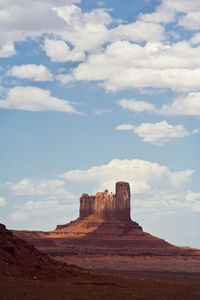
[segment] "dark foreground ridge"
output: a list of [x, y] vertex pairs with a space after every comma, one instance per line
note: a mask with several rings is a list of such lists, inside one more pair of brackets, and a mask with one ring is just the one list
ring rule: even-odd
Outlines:
[[22, 277], [36, 279], [50, 279], [65, 278], [74, 271], [78, 270], [78, 268], [74, 266], [69, 266], [59, 263], [52, 259], [46, 254], [39, 251], [33, 246], [29, 244], [23, 240], [13, 235], [11, 231], [7, 230], [3, 224], [0, 224], [0, 274], [4, 274], [9, 276]]
[[37, 231], [15, 231], [14, 234], [20, 237], [35, 245], [39, 249], [57, 258], [66, 257], [77, 257], [86, 258], [118, 256], [123, 257], [154, 257], [159, 258], [174, 257], [189, 257], [200, 258], [200, 251], [193, 249], [186, 249], [174, 246], [162, 239], [156, 237], [144, 232], [139, 224], [131, 220], [130, 215], [130, 188], [128, 182], [116, 182], [116, 194], [109, 194], [107, 190], [103, 192], [97, 193], [94, 197], [84, 193], [80, 198], [80, 213], [79, 218], [64, 225], [58, 225], [56, 230], [47, 232]]

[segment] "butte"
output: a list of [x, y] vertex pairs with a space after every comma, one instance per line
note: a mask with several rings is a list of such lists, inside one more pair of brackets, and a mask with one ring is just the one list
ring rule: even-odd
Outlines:
[[58, 225], [54, 231], [42, 232], [44, 231], [13, 231], [14, 234], [32, 244], [39, 249], [58, 259], [69, 259], [73, 257], [81, 260], [92, 259], [96, 257], [106, 258], [113, 257], [149, 257], [162, 259], [180, 257], [187, 259], [187, 257], [200, 259], [200, 251], [197, 249], [188, 249], [177, 247], [163, 240], [143, 231], [141, 226], [137, 223], [131, 220], [130, 213], [130, 190], [129, 183], [125, 182], [116, 182], [116, 194], [109, 194], [107, 190], [97, 193], [94, 197], [84, 193], [80, 198], [80, 211], [79, 218], [64, 225]]

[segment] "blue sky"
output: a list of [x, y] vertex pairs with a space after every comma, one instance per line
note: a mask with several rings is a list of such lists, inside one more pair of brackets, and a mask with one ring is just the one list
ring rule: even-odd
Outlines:
[[66, 223], [78, 216], [80, 194], [84, 192], [91, 194], [105, 189], [114, 192], [115, 181], [124, 180], [130, 182], [132, 194], [132, 216], [146, 231], [161, 237], [177, 245], [200, 247], [199, 219], [200, 209], [199, 117], [200, 113], [200, 2], [196, 0], [127, 1], [117, 0], [102, 1], [86, 0], [79, 1], [67, 0], [17, 0], [0, 0], [0, 162], [0, 220], [9, 228], [51, 230], [58, 224]]

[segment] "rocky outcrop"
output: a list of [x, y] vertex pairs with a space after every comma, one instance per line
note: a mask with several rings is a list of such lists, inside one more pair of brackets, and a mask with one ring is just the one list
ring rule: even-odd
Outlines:
[[81, 220], [89, 216], [95, 214], [96, 218], [100, 218], [106, 220], [113, 220], [130, 221], [130, 190], [129, 183], [125, 182], [116, 182], [116, 194], [109, 194], [107, 189], [103, 192], [99, 192], [94, 196], [90, 196], [84, 193], [80, 198], [80, 214], [79, 216]]
[[7, 230], [3, 224], [0, 224], [0, 273], [5, 274], [10, 276], [31, 278], [36, 279], [48, 279], [65, 278], [69, 276], [70, 272], [76, 271], [78, 269], [74, 266], [68, 266], [55, 261], [46, 254], [39, 251], [33, 246], [21, 239], [13, 235], [11, 231]]
[[130, 188], [128, 182], [116, 182], [116, 194], [109, 194], [107, 190], [97, 193], [94, 197], [84, 193], [80, 198], [80, 213], [79, 218], [67, 224], [57, 226], [56, 230], [47, 232], [33, 232], [27, 231], [15, 232], [16, 235], [25, 239], [40, 249], [54, 257], [80, 257], [85, 261], [89, 256], [91, 260], [96, 256], [107, 257], [111, 256], [136, 257], [144, 256], [153, 257], [178, 257], [176, 256], [190, 257], [194, 256], [200, 258], [200, 251], [186, 250], [172, 245], [164, 240], [151, 235], [143, 231], [141, 226], [130, 219]]

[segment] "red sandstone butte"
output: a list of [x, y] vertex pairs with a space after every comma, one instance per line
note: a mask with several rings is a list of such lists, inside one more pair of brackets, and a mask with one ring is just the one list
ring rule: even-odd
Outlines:
[[114, 220], [114, 219], [126, 222], [130, 220], [130, 188], [128, 182], [116, 182], [116, 195], [109, 194], [107, 189], [106, 191], [97, 193], [96, 196], [90, 196], [87, 194], [82, 194], [80, 201], [80, 219], [83, 219], [93, 214], [98, 218], [101, 218], [105, 220]]
[[200, 257], [199, 251], [191, 249], [185, 249], [174, 246], [162, 239], [156, 237], [144, 232], [140, 226], [130, 218], [130, 190], [129, 183], [125, 182], [116, 182], [116, 194], [109, 194], [107, 190], [103, 192], [97, 193], [94, 197], [84, 193], [80, 198], [80, 214], [78, 219], [67, 224], [57, 226], [56, 230], [47, 232], [37, 231], [14, 231], [15, 234], [33, 244], [39, 249], [55, 257], [68, 257], [73, 256], [85, 258], [85, 257], [106, 256], [136, 257], [143, 256], [166, 258], [165, 257]]

